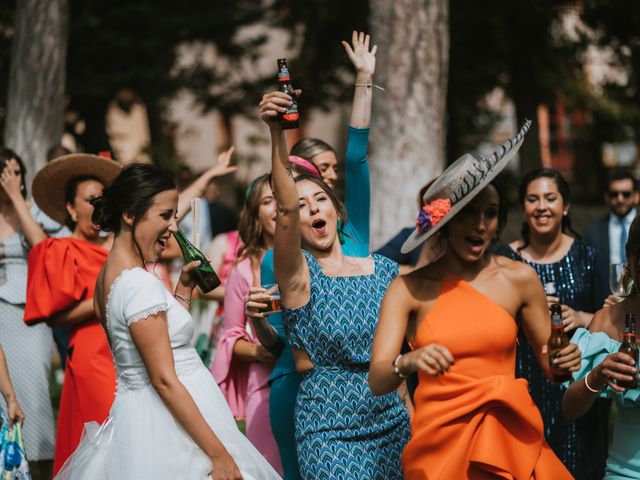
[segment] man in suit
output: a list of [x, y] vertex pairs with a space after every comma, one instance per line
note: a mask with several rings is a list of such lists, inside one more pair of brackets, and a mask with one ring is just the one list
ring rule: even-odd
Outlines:
[[[637, 207], [640, 197], [637, 182], [633, 175], [628, 171], [622, 170], [613, 170], [607, 178], [607, 190], [605, 194], [605, 203], [609, 206], [610, 210], [606, 216], [594, 221], [588, 225], [585, 234], [585, 240], [594, 245], [601, 255], [611, 264], [626, 263], [625, 247], [630, 226], [637, 213]], [[609, 283], [607, 278], [605, 284]]]

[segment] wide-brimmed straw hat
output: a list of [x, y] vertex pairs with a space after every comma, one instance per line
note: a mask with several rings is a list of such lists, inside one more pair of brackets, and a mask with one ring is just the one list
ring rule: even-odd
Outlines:
[[433, 183], [424, 194], [422, 200], [423, 206], [416, 221], [416, 228], [401, 248], [402, 253], [407, 253], [429, 239], [486, 187], [504, 168], [517, 153], [531, 124], [531, 120], [526, 120], [517, 135], [498, 147], [490, 157], [486, 158], [467, 153], [450, 165]]
[[33, 198], [40, 209], [57, 222], [63, 224], [67, 218], [65, 192], [68, 182], [74, 178], [82, 176], [94, 176], [106, 187], [116, 178], [122, 169], [122, 165], [112, 160], [92, 154], [79, 153], [62, 156], [48, 163], [35, 175], [32, 186]]

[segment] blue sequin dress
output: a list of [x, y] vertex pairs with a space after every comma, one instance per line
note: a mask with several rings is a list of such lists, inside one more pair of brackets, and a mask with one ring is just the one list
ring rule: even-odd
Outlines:
[[399, 271], [395, 262], [374, 254], [374, 273], [370, 275], [331, 277], [325, 275], [314, 257], [304, 251], [310, 274], [311, 288], [309, 303], [293, 310], [282, 307], [291, 347], [306, 351], [315, 367], [303, 376], [297, 398], [295, 413], [295, 427], [300, 473], [304, 479], [361, 480], [387, 480], [402, 479], [401, 453], [410, 436], [409, 418], [397, 391], [377, 398], [370, 392], [367, 379], [373, 339], [382, 300], [389, 284]]
[[[564, 391], [563, 386], [547, 381], [539, 366], [535, 354], [521, 328], [518, 335], [519, 346], [517, 350], [516, 376], [528, 379], [531, 396], [541, 412], [544, 421], [546, 441], [576, 478], [581, 480], [602, 479], [607, 452], [609, 400], [598, 400], [587, 414], [576, 422], [569, 422], [563, 418], [560, 407]], [[498, 247], [496, 253], [527, 264], [534, 268], [542, 283], [554, 282], [560, 302], [578, 311], [594, 312], [601, 307], [607, 295], [607, 287], [599, 280], [608, 276], [601, 270], [606, 268], [593, 247], [576, 238], [567, 254], [558, 262], [546, 264], [538, 264], [522, 258], [519, 254], [508, 247]]]

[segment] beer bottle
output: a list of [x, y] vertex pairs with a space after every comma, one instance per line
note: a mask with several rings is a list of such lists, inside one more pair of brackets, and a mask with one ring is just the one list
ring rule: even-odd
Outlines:
[[568, 381], [572, 378], [571, 374], [568, 370], [560, 369], [553, 364], [552, 360], [558, 357], [559, 352], [569, 345], [569, 339], [563, 328], [561, 308], [561, 304], [551, 304], [551, 315], [552, 329], [548, 344], [549, 363], [552, 375], [552, 380], [557, 383]]
[[213, 268], [202, 252], [193, 245], [179, 229], [173, 233], [183, 255], [185, 264], [198, 260], [201, 264], [189, 272], [191, 276], [203, 293], [207, 293], [219, 286], [221, 282]]
[[280, 124], [281, 128], [286, 129], [298, 128], [299, 124], [299, 115], [298, 106], [294, 89], [292, 86], [286, 58], [281, 58], [277, 60], [278, 68], [278, 76], [279, 90], [292, 98], [292, 105], [288, 107], [288, 109], [280, 114]]
[[[623, 343], [621, 345], [618, 351], [627, 354], [636, 362], [634, 366], [637, 370], [639, 357], [639, 351], [636, 342], [636, 335], [635, 331], [636, 329], [635, 314], [631, 313], [627, 313], [625, 318], [624, 335]], [[638, 384], [637, 371], [632, 382], [617, 381], [617, 384], [621, 387], [628, 389], [633, 389], [638, 388]]]

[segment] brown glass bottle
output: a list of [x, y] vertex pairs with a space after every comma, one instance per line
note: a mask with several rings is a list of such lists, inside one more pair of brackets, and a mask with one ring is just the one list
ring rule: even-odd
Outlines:
[[278, 68], [278, 77], [279, 91], [283, 92], [291, 97], [293, 102], [286, 111], [280, 114], [280, 124], [281, 128], [286, 129], [298, 128], [299, 124], [299, 111], [294, 88], [292, 86], [286, 58], [281, 58], [277, 60]]
[[[629, 355], [635, 362], [635, 367], [637, 368], [639, 357], [639, 351], [636, 342], [636, 329], [635, 314], [631, 313], [627, 313], [625, 318], [624, 335], [623, 342], [618, 351]], [[617, 381], [617, 384], [621, 387], [628, 389], [633, 389], [638, 388], [638, 384], [637, 371], [633, 381], [629, 382]]]
[[552, 329], [550, 337], [548, 341], [548, 347], [549, 363], [553, 381], [559, 383], [571, 380], [571, 373], [567, 370], [557, 368], [551, 361], [558, 356], [559, 352], [569, 345], [569, 339], [565, 331], [562, 321], [561, 304], [551, 304], [551, 317]]

